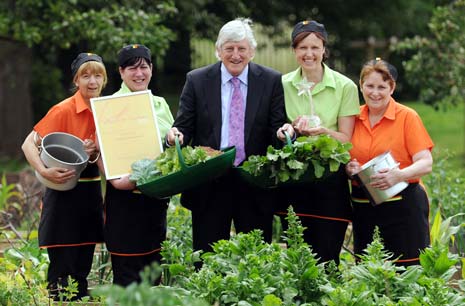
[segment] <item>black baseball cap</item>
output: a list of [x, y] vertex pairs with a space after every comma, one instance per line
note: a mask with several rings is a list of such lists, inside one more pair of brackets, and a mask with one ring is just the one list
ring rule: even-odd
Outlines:
[[118, 62], [119, 66], [123, 66], [129, 59], [134, 58], [143, 58], [148, 60], [148, 62], [151, 62], [151, 53], [150, 49], [145, 46], [141, 44], [132, 44], [125, 46], [118, 51]]
[[305, 21], [301, 21], [295, 25], [291, 35], [291, 41], [294, 42], [294, 40], [298, 34], [305, 32], [314, 32], [319, 33], [324, 37], [325, 41], [327, 41], [327, 37], [328, 35], [323, 24], [317, 22], [313, 20], [303, 20]]
[[77, 72], [82, 64], [89, 61], [95, 61], [103, 64], [103, 60], [102, 59], [99, 55], [92, 53], [80, 53], [73, 61], [71, 65], [71, 70], [73, 77], [74, 77]]

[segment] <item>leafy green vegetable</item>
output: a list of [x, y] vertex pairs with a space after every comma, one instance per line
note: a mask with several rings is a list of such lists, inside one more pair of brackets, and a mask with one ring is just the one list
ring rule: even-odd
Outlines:
[[349, 149], [353, 146], [349, 143], [342, 143], [335, 139], [327, 135], [320, 135], [318, 136], [300, 137], [291, 145], [287, 145], [280, 149], [269, 146], [265, 156], [251, 156], [243, 163], [243, 169], [254, 176], [266, 176], [274, 180], [274, 184], [291, 180], [298, 180], [304, 175], [312, 175], [317, 179], [323, 177], [325, 173], [336, 172], [341, 164], [347, 163], [350, 159]]
[[[138, 186], [151, 181], [161, 176], [165, 176], [181, 170], [181, 163], [175, 147], [170, 147], [163, 152], [159, 157], [153, 160], [151, 159], [142, 159], [133, 163], [131, 166], [132, 172], [130, 176], [130, 181], [136, 181]], [[180, 149], [186, 166], [192, 166], [206, 161], [211, 158], [221, 154], [221, 151], [214, 150], [210, 148], [201, 146], [195, 147], [187, 146]]]
[[[211, 305], [249, 305], [253, 306], [264, 305], [272, 306], [277, 305], [289, 306], [294, 305], [321, 305], [320, 301], [324, 292], [319, 288], [327, 282], [324, 270], [324, 265], [318, 263], [312, 250], [303, 240], [303, 227], [290, 206], [288, 219], [289, 228], [285, 233], [288, 247], [283, 247], [277, 244], [265, 244], [260, 230], [254, 230], [248, 233], [238, 233], [229, 240], [221, 240], [213, 244], [213, 251], [202, 255], [203, 264], [200, 270], [193, 271], [187, 267], [184, 271], [177, 269], [178, 275], [173, 275], [175, 280], [171, 286], [183, 288], [195, 298], [203, 299]], [[173, 247], [165, 250], [163, 255], [173, 259], [178, 255], [169, 254], [176, 251]], [[164, 245], [164, 249], [172, 243], [168, 241]]]

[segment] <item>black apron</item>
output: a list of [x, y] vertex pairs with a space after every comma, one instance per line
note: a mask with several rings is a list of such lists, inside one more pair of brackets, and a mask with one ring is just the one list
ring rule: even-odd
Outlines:
[[333, 259], [337, 265], [339, 262], [339, 256], [345, 237], [346, 229], [352, 218], [352, 210], [350, 199], [349, 183], [344, 169], [344, 165], [341, 165], [337, 172], [331, 174], [322, 180], [307, 184], [290, 186], [283, 188], [280, 192], [280, 208], [277, 213], [281, 218], [283, 228], [287, 230], [287, 222], [284, 217], [287, 216], [287, 206], [292, 205], [295, 213], [300, 219], [302, 224], [305, 228], [303, 235], [304, 241], [311, 246], [313, 251], [320, 262], [326, 262]]
[[371, 205], [366, 197], [364, 190], [360, 187], [354, 186], [352, 190], [352, 195], [354, 211], [353, 227], [354, 233], [354, 250], [356, 254], [361, 254], [368, 244], [371, 242], [375, 226], [378, 226], [385, 248], [394, 254], [393, 259], [400, 256], [399, 263], [418, 263], [419, 252], [430, 244], [429, 235], [429, 224], [428, 220], [429, 210], [429, 203], [426, 192], [420, 184], [416, 183], [410, 183], [409, 186], [398, 195], [385, 202], [375, 206]]
[[59, 191], [48, 188], [47, 187], [42, 201], [43, 203], [39, 228], [39, 246], [43, 248], [56, 247], [74, 246], [99, 243], [103, 241], [103, 207], [98, 167], [94, 164], [88, 164], [85, 170], [81, 173], [80, 180], [73, 189], [66, 191]]
[[135, 191], [121, 190], [117, 190], [108, 182], [106, 191], [104, 207], [105, 211], [105, 216], [104, 235], [107, 248], [110, 253], [117, 255], [123, 255], [132, 256], [145, 255], [157, 251], [161, 248], [161, 244], [166, 238], [166, 215], [169, 199], [158, 199], [149, 197]]
[[284, 187], [279, 191], [280, 197], [279, 202], [279, 208], [277, 214], [282, 215], [287, 215], [287, 207], [292, 204], [294, 212], [302, 217], [325, 218], [332, 220], [339, 220], [348, 223], [352, 218], [352, 209], [350, 201], [350, 195], [348, 179], [345, 173], [344, 165], [341, 165], [338, 171], [330, 175], [323, 180], [301, 185], [292, 185]]

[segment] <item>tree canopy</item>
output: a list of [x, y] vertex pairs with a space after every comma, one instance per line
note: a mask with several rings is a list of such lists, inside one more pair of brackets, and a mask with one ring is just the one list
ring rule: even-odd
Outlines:
[[457, 0], [448, 5], [439, 7], [434, 10], [433, 15], [428, 25], [429, 31], [428, 35], [415, 37], [401, 42], [394, 48], [401, 53], [413, 54], [410, 59], [404, 62], [407, 77], [409, 81], [420, 89], [420, 100], [437, 107], [442, 103], [453, 104], [463, 103], [465, 95], [465, 33], [463, 30], [465, 27], [465, 0]]
[[149, 6], [143, 0], [129, 0], [113, 1], [109, 4], [105, 1], [80, 0], [60, 1], [38, 0], [5, 0], [0, 3], [0, 36], [23, 42], [30, 47], [38, 46], [53, 53], [60, 49], [68, 49], [74, 46], [81, 46], [100, 54], [105, 58], [111, 59], [116, 57], [116, 51], [126, 44], [141, 41], [159, 54], [163, 54], [167, 48], [169, 41], [175, 38], [174, 32], [165, 26], [165, 19], [177, 11], [170, 1], [157, 1], [156, 5]]

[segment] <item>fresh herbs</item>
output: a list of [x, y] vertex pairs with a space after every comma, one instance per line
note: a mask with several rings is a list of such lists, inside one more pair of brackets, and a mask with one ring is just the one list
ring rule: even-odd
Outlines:
[[[170, 147], [163, 152], [159, 157], [153, 160], [151, 159], [142, 159], [133, 163], [131, 166], [132, 170], [130, 180], [137, 182], [137, 185], [141, 185], [151, 181], [158, 177], [167, 175], [181, 170], [181, 164], [176, 147]], [[186, 166], [192, 166], [206, 161], [222, 153], [223, 152], [206, 147], [196, 147], [187, 146], [180, 149]]]
[[342, 143], [335, 139], [327, 135], [320, 135], [318, 136], [300, 137], [291, 145], [287, 145], [280, 149], [269, 146], [265, 156], [254, 155], [249, 157], [247, 161], [243, 163], [243, 170], [255, 176], [266, 176], [274, 180], [274, 184], [283, 183], [292, 180], [298, 180], [302, 177], [307, 175], [317, 179], [321, 178], [330, 172], [336, 172], [341, 164], [347, 163], [350, 159], [349, 149], [353, 146], [349, 143]]

